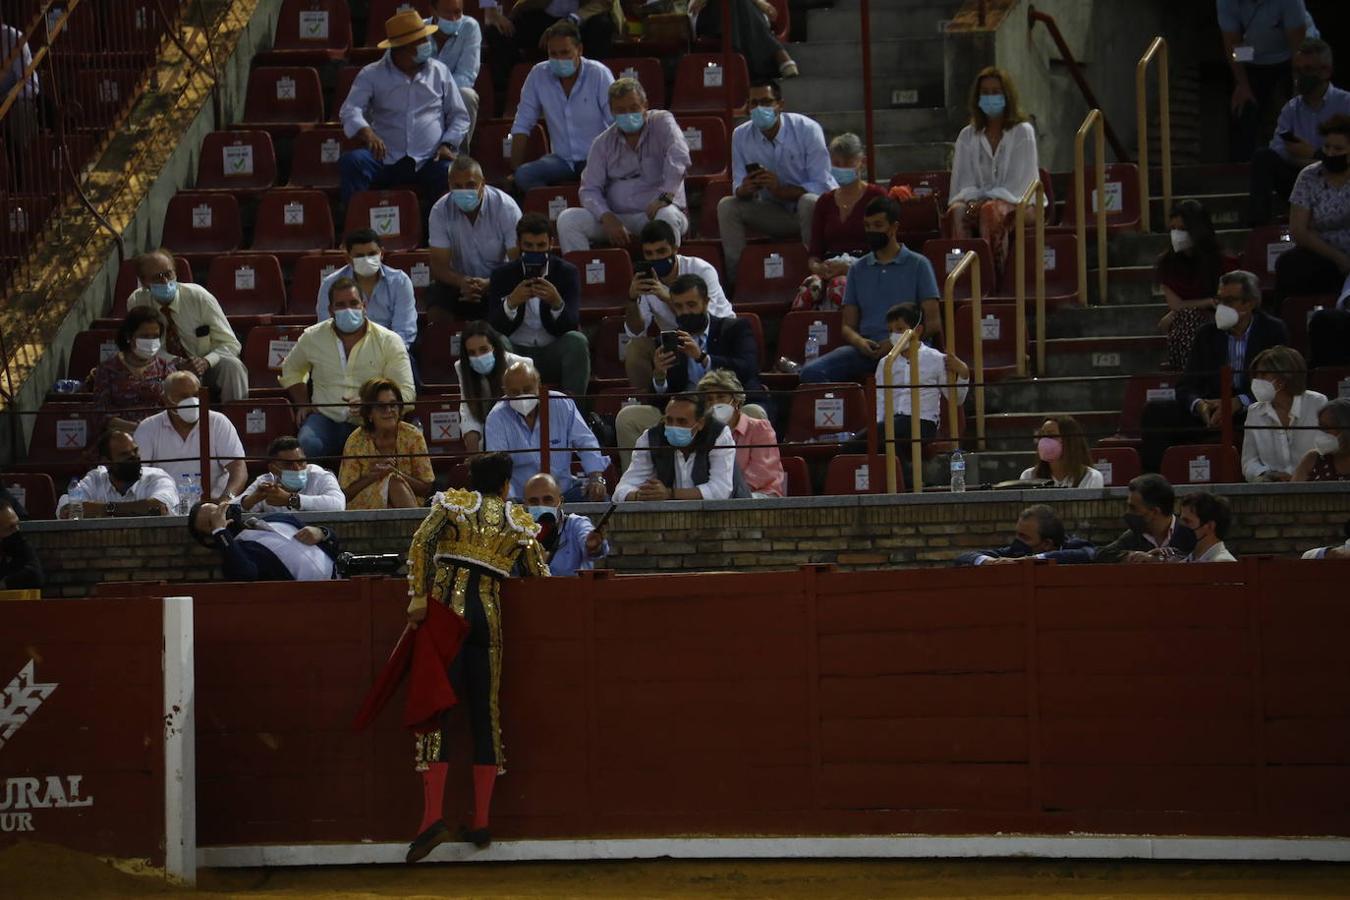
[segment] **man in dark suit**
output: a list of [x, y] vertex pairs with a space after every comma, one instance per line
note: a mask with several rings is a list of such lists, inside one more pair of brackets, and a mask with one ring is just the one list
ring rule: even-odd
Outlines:
[[579, 329], [580, 297], [580, 280], [577, 267], [550, 252], [549, 220], [541, 214], [531, 212], [521, 217], [516, 226], [517, 241], [521, 256], [492, 271], [485, 294], [488, 323], [509, 340], [511, 351], [530, 358], [545, 383], [557, 386], [575, 398], [583, 397], [588, 388], [591, 368], [589, 341]]
[[1005, 547], [964, 552], [956, 557], [954, 564], [958, 566], [976, 566], [1014, 563], [1024, 559], [1052, 560], [1067, 564], [1089, 562], [1092, 558], [1095, 546], [1089, 541], [1066, 536], [1064, 525], [1052, 508], [1044, 503], [1025, 508], [1018, 517], [1013, 540]]
[[673, 333], [675, 350], [666, 350], [669, 332], [662, 332], [663, 346], [658, 347], [654, 355], [654, 369], [651, 387], [655, 392], [666, 395], [683, 393], [693, 388], [706, 372], [716, 369], [731, 369], [749, 393], [762, 388], [758, 372], [759, 348], [749, 323], [734, 317], [713, 317], [708, 312], [709, 296], [707, 284], [702, 277], [693, 274], [679, 276], [670, 287], [671, 306], [676, 315], [677, 329]]
[[328, 528], [308, 525], [289, 513], [272, 513], [244, 518], [239, 507], [206, 502], [197, 504], [188, 512], [188, 526], [191, 536], [199, 543], [222, 554], [222, 567], [226, 580], [237, 581], [327, 580], [338, 577], [335, 564], [339, 551], [337, 539]]
[[1236, 270], [1220, 277], [1214, 323], [1205, 324], [1198, 332], [1188, 358], [1185, 371], [1178, 383], [1175, 400], [1152, 401], [1145, 406], [1141, 420], [1142, 439], [1141, 455], [1144, 471], [1158, 472], [1167, 446], [1215, 441], [1222, 423], [1221, 368], [1231, 366], [1233, 400], [1231, 410], [1235, 434], [1240, 434], [1248, 406], [1253, 402], [1249, 369], [1251, 361], [1266, 349], [1288, 343], [1287, 331], [1282, 321], [1260, 310], [1262, 296], [1258, 278], [1248, 271]]

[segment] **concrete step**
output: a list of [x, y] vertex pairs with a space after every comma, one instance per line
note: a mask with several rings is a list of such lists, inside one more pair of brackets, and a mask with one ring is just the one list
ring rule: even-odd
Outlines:
[[[1051, 408], [1033, 413], [1010, 413], [986, 415], [986, 451], [1027, 453], [1032, 444], [1035, 431], [1047, 417], [1068, 415], [1072, 416], [1083, 426], [1090, 444], [1101, 438], [1116, 433], [1121, 411], [1117, 409], [1064, 409]], [[973, 421], [969, 428], [973, 444], [974, 426]]]
[[[1192, 199], [1201, 202], [1209, 214], [1216, 229], [1243, 227], [1247, 219], [1248, 195], [1245, 190], [1237, 193], [1177, 194], [1174, 187], [1173, 205], [1187, 199]], [[1165, 228], [1168, 212], [1159, 191], [1151, 198], [1150, 207], [1151, 224], [1157, 231]]]
[[1055, 310], [1047, 316], [1047, 337], [1052, 338], [1145, 335], [1157, 334], [1157, 322], [1168, 311], [1165, 303], [1146, 302], [1134, 304], [1112, 304], [1104, 306], [1066, 307]]
[[[943, 78], [944, 40], [939, 37], [878, 41], [873, 44], [873, 108], [912, 107], [943, 107], [947, 106]], [[788, 50], [801, 69], [801, 76], [781, 82], [785, 102], [792, 109], [807, 112], [841, 109], [860, 109], [864, 106], [860, 48], [857, 42], [827, 41], [791, 45]]]
[[1108, 281], [1107, 296], [1104, 302], [1100, 299], [1097, 284], [1097, 272], [1094, 267], [1089, 273], [1089, 297], [1091, 306], [1122, 306], [1143, 305], [1162, 301], [1162, 295], [1154, 280], [1154, 265], [1128, 267], [1112, 266], [1108, 271]]
[[[873, 114], [874, 140], [881, 144], [905, 144], [913, 142], [940, 143], [950, 141], [959, 130], [953, 128], [948, 111], [943, 108], [888, 109], [876, 108]], [[830, 137], [849, 131], [865, 138], [865, 120], [863, 110], [836, 110], [811, 113]]]
[[1122, 406], [1126, 380], [1118, 376], [1101, 376], [1096, 377], [1008, 379], [986, 386], [986, 411], [990, 413], [1032, 412], [1045, 409], [1113, 409]]
[[1053, 377], [1079, 377], [1156, 372], [1165, 358], [1166, 340], [1161, 334], [1150, 336], [1059, 338], [1047, 340], [1046, 375]]
[[888, 182], [890, 175], [896, 172], [907, 171], [923, 171], [949, 169], [955, 145], [950, 142], [932, 142], [930, 143], [896, 144], [879, 144], [876, 149], [878, 173], [874, 180], [883, 183]]
[[[888, 2], [872, 2], [869, 7], [870, 28], [873, 35], [890, 35], [903, 34], [941, 36], [946, 21], [961, 4], [956, 2], [919, 2], [908, 0], [902, 3], [892, 0]], [[809, 40], [826, 39], [859, 41], [861, 33], [858, 0], [841, 0], [828, 9], [812, 9], [807, 14], [807, 35]]]
[[[1160, 255], [1170, 246], [1170, 236], [1166, 232], [1150, 234], [1128, 233], [1113, 235], [1108, 242], [1108, 252], [1112, 267], [1152, 266]], [[1243, 251], [1250, 230], [1245, 228], [1232, 228], [1216, 230], [1220, 244], [1229, 252], [1238, 254]], [[1091, 254], [1095, 246], [1095, 240], [1088, 245]]]

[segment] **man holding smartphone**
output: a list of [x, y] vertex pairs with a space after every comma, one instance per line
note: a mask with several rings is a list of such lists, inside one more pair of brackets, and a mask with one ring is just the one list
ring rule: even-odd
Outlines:
[[574, 398], [581, 398], [587, 391], [591, 371], [589, 341], [579, 328], [580, 278], [576, 267], [550, 251], [549, 219], [541, 214], [529, 212], [516, 223], [517, 244], [520, 254], [518, 261], [508, 262], [492, 272], [485, 295], [488, 322], [508, 339], [513, 352], [531, 359], [546, 383], [557, 385]]

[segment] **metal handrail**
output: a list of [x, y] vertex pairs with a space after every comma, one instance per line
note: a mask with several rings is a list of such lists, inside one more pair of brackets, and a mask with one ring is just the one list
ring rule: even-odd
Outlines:
[[[985, 448], [985, 394], [982, 325], [982, 303], [979, 255], [973, 251], [967, 251], [947, 275], [944, 284], [944, 348], [947, 354], [955, 353], [955, 288], [963, 274], [969, 272], [971, 285], [972, 341], [974, 367], [972, 380], [974, 384], [977, 446], [982, 452]], [[955, 379], [948, 378], [947, 389], [951, 437], [959, 438], [959, 405]]]
[[1098, 259], [1099, 301], [1104, 303], [1107, 291], [1107, 239], [1106, 214], [1104, 117], [1099, 109], [1091, 109], [1075, 135], [1075, 167], [1074, 180], [1078, 265], [1079, 305], [1088, 305], [1087, 230], [1086, 202], [1084, 179], [1086, 136], [1096, 127], [1094, 156]]
[[[1100, 110], [1101, 106], [1081, 70], [1080, 66], [1059, 29], [1053, 16], [1038, 10], [1033, 4], [1028, 7], [1028, 31], [1032, 30], [1037, 22], [1044, 24], [1062, 59], [1089, 108]], [[1103, 115], [1103, 127], [1107, 142], [1109, 142], [1119, 162], [1128, 162], [1128, 155], [1110, 123]]]
[[1138, 155], [1142, 232], [1150, 233], [1150, 186], [1148, 128], [1147, 75], [1150, 63], [1156, 58], [1158, 62], [1158, 90], [1160, 149], [1162, 161], [1163, 217], [1167, 221], [1172, 205], [1172, 172], [1168, 48], [1166, 40], [1158, 35], [1137, 63], [1136, 72], [1136, 103], [1138, 134]]
[[915, 339], [911, 330], [904, 339], [896, 343], [886, 357], [883, 369], [885, 453], [886, 463], [886, 491], [891, 494], [897, 493], [896, 444], [894, 413], [895, 401], [893, 391], [893, 361], [903, 353], [908, 353], [910, 402], [910, 441], [912, 490], [919, 493], [923, 491], [922, 450], [919, 411], [921, 407], [920, 384], [918, 377], [918, 354], [921, 341]]
[[1026, 299], [1025, 295], [1026, 263], [1026, 211], [1028, 204], [1035, 203], [1035, 262], [1036, 284], [1035, 290], [1037, 359], [1036, 374], [1043, 375], [1045, 371], [1046, 295], [1045, 278], [1045, 205], [1046, 195], [1044, 186], [1038, 179], [1028, 186], [1015, 210], [1015, 298], [1016, 302], [1015, 333], [1017, 352], [1017, 376], [1026, 376]]

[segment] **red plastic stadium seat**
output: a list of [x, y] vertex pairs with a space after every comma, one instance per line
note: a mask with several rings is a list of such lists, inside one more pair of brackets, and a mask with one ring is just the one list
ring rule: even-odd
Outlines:
[[331, 105], [329, 106], [327, 120], [331, 122], [339, 121], [341, 108], [350, 91], [356, 77], [364, 66], [358, 65], [347, 65], [337, 70], [334, 86]]
[[[1076, 264], [1077, 254], [1077, 235], [1070, 233], [1046, 232], [1043, 260], [1045, 271], [1046, 305], [1052, 307], [1078, 303], [1078, 290]], [[1036, 277], [1035, 242], [1033, 230], [1028, 229], [1025, 247], [1025, 270], [1026, 300], [1029, 310], [1034, 309]], [[1016, 286], [1015, 261], [1011, 255], [1016, 249], [1010, 247], [1010, 256], [995, 299], [1014, 299]]]
[[370, 0], [366, 33], [365, 46], [373, 47], [386, 38], [385, 22], [397, 12], [406, 9], [415, 9], [425, 18], [431, 15], [429, 0]]
[[75, 130], [99, 134], [113, 127], [119, 120], [137, 94], [136, 88], [144, 77], [141, 69], [103, 67], [91, 68], [84, 65], [69, 67], [64, 64], [71, 57], [65, 57], [57, 69], [66, 69], [63, 73], [67, 92], [62, 100], [64, 110]]
[[786, 312], [800, 284], [809, 272], [806, 249], [798, 242], [748, 244], [739, 260], [733, 305], [739, 311], [752, 311], [768, 316], [776, 316]]
[[1271, 225], [1253, 229], [1249, 235], [1242, 256], [1242, 268], [1257, 275], [1264, 291], [1272, 291], [1275, 285], [1275, 264], [1280, 255], [1295, 246], [1289, 227], [1285, 225]]
[[626, 301], [634, 273], [630, 256], [626, 250], [614, 248], [600, 248], [584, 251], [576, 251], [565, 254], [565, 258], [578, 268], [581, 284], [581, 298], [580, 305], [583, 319], [590, 320], [621, 312]]
[[322, 127], [300, 132], [292, 145], [292, 159], [290, 175], [288, 182], [288, 187], [320, 189], [336, 197], [341, 181], [339, 161], [342, 153], [354, 146], [353, 142], [347, 141], [340, 127]]
[[286, 306], [285, 282], [279, 262], [275, 256], [268, 254], [225, 254], [213, 258], [208, 272], [207, 288], [216, 297], [227, 316], [259, 316], [281, 314]]
[[506, 100], [502, 116], [506, 120], [513, 120], [517, 110], [519, 99], [523, 91], [523, 86], [535, 64], [534, 62], [519, 62], [514, 65], [509, 74], [506, 93]]
[[722, 244], [718, 240], [686, 239], [681, 244], [678, 250], [679, 255], [699, 258], [711, 264], [718, 273], [725, 271], [725, 263]]
[[[473, 136], [471, 156], [483, 167], [485, 181], [495, 185], [501, 185], [510, 173], [509, 164], [511, 154], [510, 137], [511, 122], [483, 121], [479, 119]], [[525, 158], [526, 162], [536, 160], [548, 153], [548, 141], [542, 125], [536, 124], [529, 137]]]
[[1125, 386], [1118, 434], [1101, 440], [1097, 443], [1098, 447], [1126, 446], [1137, 447], [1141, 440], [1142, 412], [1147, 402], [1154, 401], [1166, 401], [1175, 400], [1176, 386], [1179, 375], [1131, 375]]
[[32, 520], [55, 519], [56, 494], [52, 478], [44, 473], [8, 473], [0, 476], [0, 482], [25, 509]]
[[479, 97], [479, 115], [482, 120], [496, 118], [497, 100], [496, 92], [489, 66], [482, 66], [473, 86]]
[[523, 212], [530, 212], [546, 215], [556, 230], [556, 220], [564, 209], [580, 207], [578, 184], [562, 184], [564, 185], [547, 186], [532, 188], [526, 193], [522, 207]]
[[196, 185], [196, 190], [225, 190], [237, 193], [253, 193], [272, 187], [277, 179], [276, 160], [270, 135], [264, 131], [221, 131], [208, 134], [203, 141]]
[[324, 109], [321, 83], [316, 69], [305, 67], [278, 67], [255, 67], [250, 74], [247, 91], [244, 116], [245, 122], [238, 125], [239, 129], [264, 129], [274, 136], [292, 137], [306, 125], [322, 122]]
[[106, 359], [117, 354], [116, 331], [105, 329], [90, 329], [77, 334], [72, 342], [66, 377], [83, 381]]
[[916, 198], [932, 197], [937, 204], [940, 212], [945, 211], [950, 193], [950, 171], [929, 171], [927, 172], [903, 172], [894, 174], [889, 181], [890, 187], [909, 186]]
[[612, 57], [603, 61], [610, 69], [616, 79], [628, 77], [638, 81], [646, 94], [649, 108], [666, 108], [665, 78], [661, 61], [653, 57]]
[[[822, 495], [849, 495], [877, 493], [884, 487], [884, 483], [873, 485], [868, 456], [864, 454], [845, 454], [831, 457], [828, 464]], [[903, 468], [897, 464], [897, 490], [905, 491]]]
[[1308, 323], [1315, 313], [1325, 309], [1335, 309], [1338, 298], [1334, 295], [1286, 297], [1281, 308], [1281, 316], [1287, 328], [1290, 346], [1300, 352], [1307, 359], [1309, 355], [1308, 340]]
[[387, 191], [363, 191], [353, 194], [349, 201], [344, 229], [346, 234], [358, 229], [370, 228], [380, 235], [382, 245], [387, 250], [408, 250], [416, 248], [422, 241], [422, 221], [417, 195], [410, 190], [391, 190]]
[[45, 403], [36, 414], [27, 458], [60, 483], [74, 475], [82, 475], [92, 466], [97, 454], [97, 442], [103, 414], [81, 408], [73, 404]]
[[432, 282], [428, 249], [387, 252], [384, 258], [385, 264], [408, 274], [413, 284], [415, 298], [419, 311], [424, 308], [426, 294]]
[[[113, 297], [112, 315], [118, 317], [125, 315], [127, 301], [131, 294], [140, 288], [135, 257], [124, 259], [119, 269]], [[189, 283], [193, 281], [192, 267], [184, 257], [175, 256], [176, 280], [181, 283]]]
[[676, 70], [671, 111], [676, 113], [709, 112], [723, 112], [727, 107], [726, 97], [731, 96], [734, 113], [741, 114], [748, 91], [748, 71], [744, 58], [739, 54], [733, 54], [730, 71], [724, 73], [723, 54], [689, 53], [680, 57]]
[[242, 224], [237, 200], [232, 194], [221, 192], [179, 192], [171, 198], [165, 212], [162, 234], [175, 253], [187, 258], [195, 269], [206, 270], [213, 255], [239, 250], [242, 242]]
[[805, 348], [808, 337], [815, 335], [819, 346], [819, 354], [823, 355], [843, 345], [842, 328], [842, 310], [818, 311], [805, 310], [789, 312], [782, 319], [778, 336], [778, 354], [800, 363], [805, 360]]
[[279, 436], [294, 435], [297, 431], [289, 401], [280, 397], [261, 397], [228, 404], [221, 404], [217, 407], [234, 425], [249, 460], [248, 465], [251, 474], [260, 474], [266, 467], [267, 449], [272, 440]]
[[620, 336], [625, 334], [624, 317], [620, 315], [602, 317], [597, 333], [591, 342], [592, 354], [592, 377], [596, 379], [616, 379], [627, 377], [623, 361], [619, 357], [619, 346]]
[[456, 395], [445, 395], [440, 397], [426, 397], [418, 399], [414, 405], [416, 415], [420, 421], [429, 452], [435, 455], [461, 454], [466, 451], [461, 431], [460, 398]]
[[787, 496], [798, 497], [808, 497], [813, 495], [810, 475], [806, 462], [802, 457], [794, 456], [780, 456], [780, 461], [785, 473], [787, 482], [786, 489]]
[[276, 385], [276, 379], [281, 370], [282, 364], [306, 326], [298, 325], [257, 325], [250, 330], [244, 343], [243, 361], [250, 374], [251, 382], [254, 387], [271, 387]]
[[[54, 133], [46, 130], [37, 133], [23, 148], [25, 163], [17, 188], [19, 193], [54, 194], [66, 195], [74, 188], [68, 171], [81, 172], [90, 161], [94, 148], [94, 136], [68, 130], [65, 135], [66, 142], [64, 146], [57, 140]], [[8, 179], [0, 184], [9, 184]]]
[[1234, 482], [1242, 481], [1238, 451], [1233, 446], [1214, 444], [1180, 445], [1169, 447], [1164, 454], [1161, 466], [1161, 473], [1173, 486]]
[[784, 441], [796, 445], [792, 452], [812, 460], [837, 455], [840, 446], [837, 442], [809, 443], [819, 437], [857, 431], [865, 427], [868, 413], [862, 387], [857, 384], [800, 384], [792, 394], [789, 421]]
[[934, 197], [930, 196], [918, 197], [898, 203], [900, 217], [898, 221], [901, 241], [911, 247], [920, 246], [925, 242], [939, 236], [941, 228], [941, 212]]
[[[1138, 188], [1138, 169], [1134, 164], [1118, 163], [1106, 165], [1107, 215], [1107, 232], [1129, 231], [1138, 230], [1140, 219], [1140, 200]], [[1090, 167], [1085, 174], [1085, 201], [1088, 233], [1095, 233], [1095, 178]], [[1072, 193], [1066, 199], [1061, 226], [1067, 229], [1072, 228], [1077, 224], [1076, 202]]]
[[257, 211], [252, 251], [271, 253], [289, 263], [308, 253], [331, 249], [334, 245], [334, 232], [331, 211], [326, 195], [322, 192], [309, 190], [275, 189], [261, 196]]
[[1106, 487], [1125, 486], [1142, 472], [1141, 460], [1137, 451], [1131, 447], [1097, 447], [1090, 450], [1091, 465], [1102, 473]]
[[[988, 243], [983, 239], [953, 240], [938, 239], [925, 242], [922, 251], [932, 265], [940, 296], [943, 292], [945, 279], [952, 269], [959, 264], [965, 253], [972, 251], [978, 253], [981, 295], [993, 293], [997, 287], [994, 271], [993, 255]], [[955, 286], [954, 295], [958, 301], [972, 297], [970, 278], [964, 275]]]
[[1308, 387], [1323, 394], [1330, 400], [1341, 398], [1350, 400], [1350, 366], [1340, 366], [1336, 367], [1321, 367], [1309, 373], [1308, 380]]
[[425, 325], [419, 333], [417, 360], [420, 377], [425, 384], [458, 384], [458, 377], [453, 365], [459, 356], [461, 323], [442, 321]]
[[758, 351], [757, 367], [762, 370], [765, 365], [766, 350], [764, 329], [759, 315], [752, 312], [744, 312], [737, 310], [736, 318], [746, 322], [749, 326], [754, 337]]
[[676, 118], [690, 150], [691, 163], [686, 173], [686, 185], [691, 190], [702, 190], [713, 180], [727, 178], [730, 154], [727, 131], [723, 119], [713, 116], [694, 116], [683, 115]]
[[335, 250], [303, 255], [297, 259], [292, 274], [292, 280], [286, 308], [286, 315], [299, 315], [314, 316], [321, 283], [328, 275], [347, 264], [345, 253]]
[[258, 54], [255, 65], [322, 65], [345, 57], [352, 43], [351, 15], [347, 0], [284, 0], [278, 16], [272, 50]]
[[697, 236], [702, 239], [720, 240], [720, 227], [717, 215], [717, 206], [721, 199], [733, 194], [730, 179], [717, 179], [708, 182], [702, 194], [699, 204], [699, 212], [697, 222]]
[[[982, 348], [985, 380], [1000, 380], [1016, 373], [1018, 353], [1026, 355], [1026, 334], [1020, 352], [1016, 342], [1016, 304], [981, 303]], [[974, 339], [973, 304], [962, 304], [956, 307], [956, 353], [970, 367], [974, 378]]]

